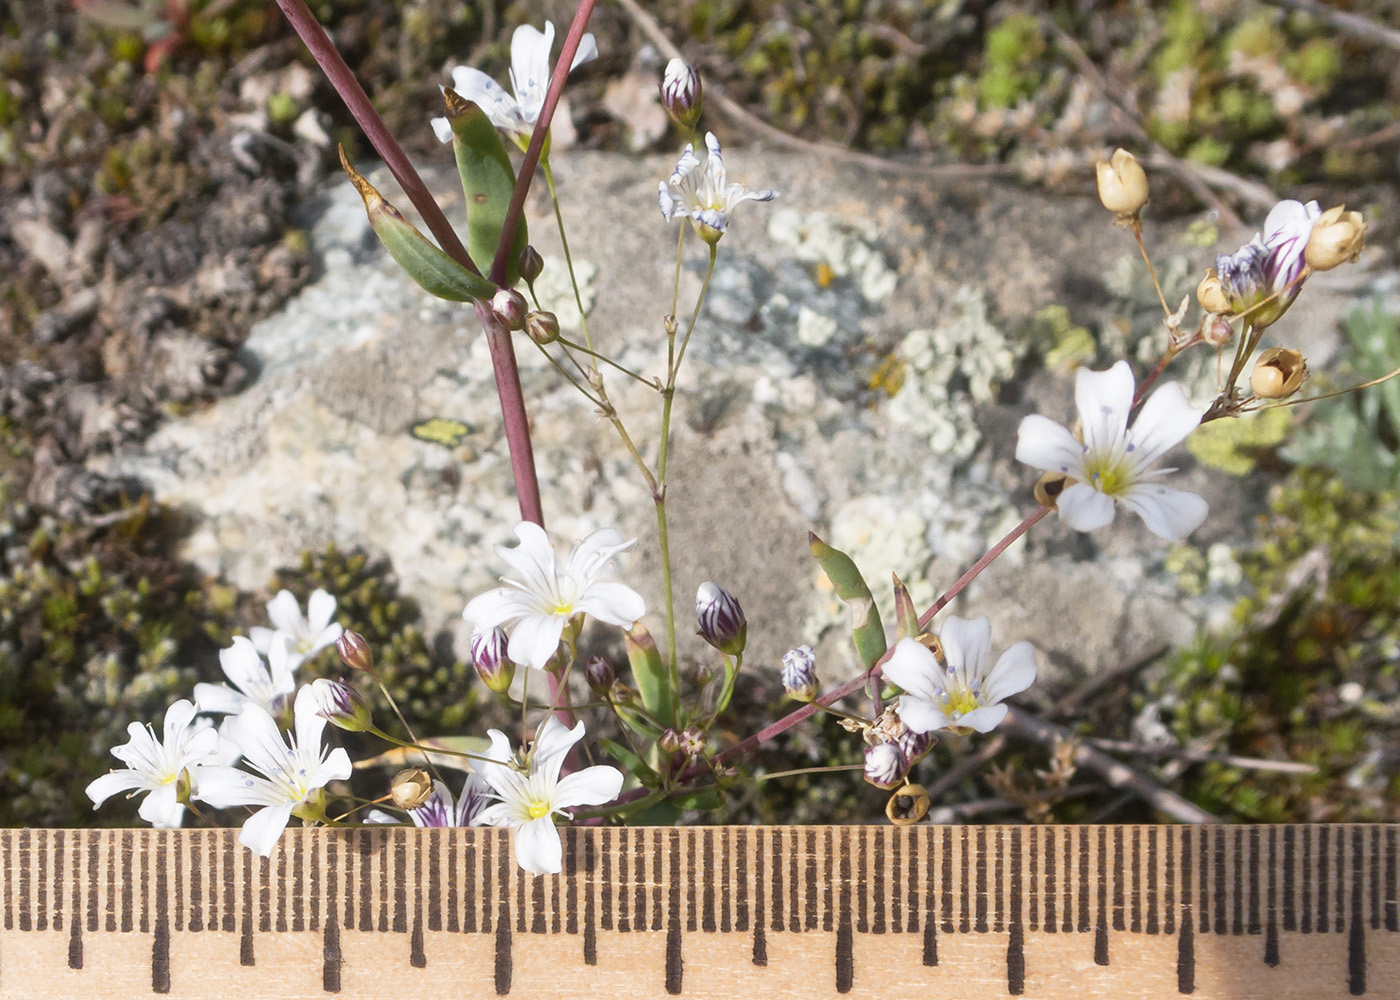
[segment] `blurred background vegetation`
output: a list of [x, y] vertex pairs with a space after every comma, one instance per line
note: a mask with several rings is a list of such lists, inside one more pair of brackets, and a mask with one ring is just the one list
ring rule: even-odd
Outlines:
[[[87, 473], [86, 457], [141, 438], [162, 420], [247, 384], [237, 351], [250, 325], [296, 292], [311, 270], [296, 211], [329, 175], [334, 141], [366, 156], [365, 144], [272, 3], [265, 0], [9, 0], [0, 6], [0, 761], [0, 825], [93, 823], [84, 789], [131, 720], [153, 720], [197, 679], [215, 679], [219, 645], [262, 618], [262, 603], [281, 585], [304, 598], [317, 585], [341, 596], [342, 622], [370, 636], [411, 719], [428, 731], [456, 731], [476, 712], [470, 668], [420, 628], [415, 607], [396, 595], [391, 568], [362, 553], [315, 552], [252, 595], [207, 580], [169, 555], [187, 527], [131, 484]], [[1123, 143], [1184, 182], [1154, 187], [1153, 211], [1165, 217], [1210, 208], [1258, 219], [1271, 191], [1366, 208], [1373, 242], [1392, 268], [1400, 133], [1400, 5], [1390, 0], [1254, 2], [977, 3], [966, 0], [654, 0], [640, 6], [703, 72], [708, 90], [791, 137], [918, 163], [966, 164], [1016, 183], [1084, 194], [1093, 160]], [[1234, 554], [1246, 572], [1231, 638], [1213, 635], [1096, 691], [1061, 722], [1084, 737], [1139, 741], [1149, 721], [1204, 761], [1143, 750], [1128, 757], [1154, 778], [1227, 819], [1400, 820], [1400, 536], [1394, 490], [1400, 486], [1400, 383], [1381, 392], [1339, 400], [1282, 452], [1276, 439], [1246, 443], [1245, 475], [1265, 462], [1282, 480], [1254, 548]], [[471, 64], [503, 78], [515, 24], [572, 18], [569, 4], [395, 0], [325, 0], [311, 4], [410, 153], [436, 147], [427, 123], [450, 65]], [[668, 148], [670, 141], [627, 112], [629, 93], [652, 87], [662, 62], [634, 12], [603, 2], [592, 21], [602, 58], [577, 72], [567, 95], [575, 145], [600, 149]], [[1065, 821], [1152, 818], [1142, 807], [1065, 770], [1045, 748], [1011, 743], [999, 767], [941, 781], [936, 805], [1001, 803], [946, 815]], [[878, 816], [883, 797], [857, 782], [800, 779], [734, 795], [732, 820], [817, 821]], [[1395, 317], [1363, 305], [1349, 323], [1343, 372], [1371, 378], [1400, 364]], [[758, 768], [857, 760], [858, 741], [831, 724], [757, 760]], [[1241, 770], [1227, 755], [1282, 758], [1318, 766], [1312, 776]], [[143, 363], [154, 331], [182, 330], [180, 354]], [[968, 747], [943, 745], [920, 771], [932, 785]], [[770, 713], [781, 693], [749, 679], [753, 718]], [[1199, 552], [1179, 556], [1183, 590], [1206, 568]], [[220, 259], [222, 284], [194, 281], [201, 260]], [[113, 803], [96, 822], [129, 823], [134, 813]], [[718, 117], [719, 130], [748, 138], [743, 117]]]

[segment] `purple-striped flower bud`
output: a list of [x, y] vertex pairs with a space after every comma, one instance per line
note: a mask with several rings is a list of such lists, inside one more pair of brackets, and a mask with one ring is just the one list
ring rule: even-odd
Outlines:
[[521, 252], [518, 257], [517, 267], [521, 277], [527, 284], [531, 284], [541, 275], [544, 265], [543, 259], [537, 250], [531, 245], [527, 245]]
[[698, 633], [705, 641], [728, 655], [739, 655], [746, 645], [747, 626], [746, 618], [740, 605], [730, 594], [712, 582], [706, 581], [697, 589], [696, 606], [699, 625]]
[[869, 783], [883, 789], [893, 788], [901, 782], [908, 770], [908, 762], [900, 748], [895, 743], [881, 743], [866, 749], [864, 759], [864, 779]]
[[669, 728], [663, 731], [658, 741], [658, 744], [661, 750], [669, 754], [677, 752], [681, 746], [681, 734], [673, 728]]
[[585, 662], [584, 671], [585, 677], [591, 691], [596, 695], [602, 695], [611, 689], [615, 679], [615, 673], [610, 663], [601, 656], [594, 656]]
[[499, 289], [491, 301], [492, 310], [503, 326], [512, 331], [523, 329], [528, 308], [528, 303], [523, 295], [513, 289]]
[[916, 733], [906, 728], [895, 741], [911, 767], [924, 757], [936, 742], [936, 738], [932, 731], [924, 733]]
[[802, 645], [786, 652], [782, 660], [782, 680], [787, 696], [798, 701], [811, 702], [820, 688], [815, 671], [815, 658], [812, 648], [808, 645]]
[[702, 84], [699, 76], [691, 66], [679, 57], [668, 61], [660, 88], [662, 103], [669, 116], [684, 130], [689, 131], [698, 123], [702, 108]]
[[353, 631], [345, 630], [336, 641], [335, 646], [338, 654], [343, 663], [349, 668], [369, 672], [373, 670], [373, 659], [367, 642], [363, 635]]
[[542, 347], [559, 339], [560, 328], [557, 316], [551, 312], [535, 310], [530, 312], [525, 316], [524, 327], [529, 337]]
[[502, 627], [477, 632], [472, 638], [471, 649], [475, 668], [483, 683], [495, 693], [503, 694], [509, 689], [515, 673], [515, 665], [507, 656], [508, 639]]
[[343, 680], [336, 680], [323, 678], [313, 681], [310, 686], [317, 706], [317, 713], [339, 728], [353, 732], [364, 732], [373, 728], [370, 708], [361, 695]]

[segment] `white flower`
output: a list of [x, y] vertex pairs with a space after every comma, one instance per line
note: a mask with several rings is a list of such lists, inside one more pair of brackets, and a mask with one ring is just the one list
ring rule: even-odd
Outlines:
[[[496, 127], [509, 134], [521, 148], [527, 147], [543, 105], [550, 77], [550, 56], [555, 30], [552, 22], [546, 21], [544, 33], [530, 25], [520, 25], [512, 36], [510, 78], [514, 96], [510, 95], [490, 77], [475, 68], [458, 66], [452, 70], [453, 89], [464, 99], [481, 107]], [[570, 67], [570, 73], [582, 63], [595, 59], [599, 53], [593, 33], [586, 33], [581, 39]], [[451, 142], [451, 128], [445, 116], [432, 119], [432, 126], [440, 142]]]
[[1027, 642], [1019, 642], [1007, 649], [989, 670], [990, 624], [986, 617], [965, 620], [950, 615], [939, 632], [946, 668], [926, 646], [911, 638], [901, 639], [884, 668], [883, 676], [907, 692], [898, 699], [898, 717], [911, 732], [925, 733], [940, 729], [990, 731], [1004, 719], [1009, 709], [1000, 702], [1033, 684], [1037, 673], [1034, 648]]
[[615, 798], [622, 788], [623, 774], [616, 768], [603, 765], [591, 766], [561, 778], [559, 772], [569, 749], [584, 736], [584, 724], [580, 722], [570, 731], [551, 714], [541, 726], [523, 770], [511, 765], [511, 743], [500, 730], [490, 730], [491, 748], [488, 755], [501, 763], [477, 762], [476, 767], [499, 799], [476, 816], [479, 824], [514, 828], [516, 861], [525, 870], [535, 874], [556, 874], [562, 870], [562, 845], [552, 817], [557, 811], [568, 817], [567, 809], [579, 806], [604, 804]]
[[237, 746], [247, 764], [258, 774], [220, 765], [201, 768], [195, 797], [218, 808], [246, 805], [262, 807], [244, 822], [238, 841], [260, 855], [268, 857], [293, 814], [309, 822], [322, 818], [324, 787], [329, 781], [349, 778], [353, 765], [343, 747], [324, 754], [321, 743], [327, 720], [319, 714], [317, 700], [308, 686], [298, 692], [294, 705], [295, 733], [288, 746], [272, 717], [257, 704], [249, 704], [225, 726], [227, 737]]
[[505, 585], [470, 600], [462, 615], [480, 631], [502, 626], [510, 632], [507, 655], [513, 662], [543, 669], [557, 650], [565, 628], [574, 615], [586, 614], [612, 625], [630, 629], [645, 612], [645, 602], [634, 590], [620, 583], [599, 579], [613, 556], [633, 546], [635, 539], [623, 542], [619, 533], [610, 528], [593, 532], [574, 548], [562, 568], [544, 530], [530, 522], [521, 522], [514, 531], [521, 543], [513, 549], [498, 545], [496, 552], [525, 579], [521, 581], [503, 578]]
[[232, 646], [219, 652], [220, 664], [230, 684], [197, 683], [193, 689], [199, 712], [236, 714], [249, 704], [256, 705], [270, 714], [277, 714], [296, 686], [293, 674], [296, 664], [291, 648], [291, 637], [284, 634], [271, 645], [267, 665], [248, 637], [234, 636]]
[[722, 236], [728, 226], [729, 215], [738, 204], [750, 200], [764, 202], [771, 201], [777, 196], [775, 191], [766, 189], [751, 191], [739, 183], [727, 184], [727, 177], [719, 143], [713, 134], [707, 132], [705, 138], [708, 154], [703, 170], [697, 170], [701, 162], [688, 143], [668, 181], [661, 182], [658, 189], [658, 200], [662, 214], [668, 222], [678, 217], [691, 219], [696, 232], [712, 245]]
[[217, 733], [211, 728], [196, 729], [192, 724], [197, 710], [189, 700], [181, 699], [170, 706], [164, 715], [163, 740], [157, 740], [151, 726], [133, 722], [128, 725], [129, 742], [111, 749], [111, 754], [128, 766], [124, 769], [112, 771], [92, 781], [85, 789], [97, 809], [111, 795], [128, 790], [149, 793], [137, 811], [141, 818], [160, 828], [180, 827], [186, 807], [178, 801], [182, 776], [188, 781], [194, 768], [215, 756], [217, 749]]
[[[1305, 265], [1305, 250], [1315, 222], [1322, 215], [1317, 201], [1304, 204], [1294, 200], [1285, 200], [1275, 205], [1266, 218], [1263, 231], [1234, 254], [1217, 256], [1214, 267], [1235, 314], [1250, 309], [1249, 321], [1258, 330], [1270, 325], [1284, 314], [1301, 289], [1302, 282], [1297, 280]], [[1255, 309], [1256, 305], [1273, 296], [1270, 302]]]
[[303, 615], [294, 595], [289, 590], [282, 590], [267, 605], [268, 615], [275, 629], [255, 626], [249, 630], [252, 641], [258, 652], [268, 654], [272, 647], [277, 632], [285, 633], [291, 640], [291, 652], [294, 656], [293, 669], [303, 661], [326, 647], [334, 644], [343, 632], [342, 626], [332, 620], [337, 606], [336, 598], [323, 589], [317, 589], [309, 596], [307, 614]]
[[455, 798], [442, 780], [434, 780], [432, 793], [422, 806], [407, 811], [415, 826], [429, 828], [478, 826], [482, 821], [480, 817], [488, 802], [490, 787], [483, 777], [472, 771], [467, 777], [460, 794]]
[[1113, 522], [1116, 500], [1138, 514], [1152, 532], [1168, 540], [1181, 541], [1198, 528], [1209, 512], [1206, 502], [1197, 495], [1161, 485], [1157, 480], [1174, 469], [1152, 469], [1155, 463], [1199, 425], [1201, 412], [1190, 405], [1181, 387], [1173, 382], [1160, 387], [1143, 405], [1131, 430], [1126, 426], [1134, 394], [1134, 378], [1127, 361], [1120, 361], [1107, 371], [1096, 372], [1081, 368], [1076, 377], [1076, 400], [1083, 436], [1083, 444], [1066, 428], [1040, 415], [1028, 415], [1020, 423], [1015, 459], [1036, 468], [1068, 475], [1074, 482], [1061, 493], [1056, 504], [1060, 518], [1079, 532], [1096, 530]]

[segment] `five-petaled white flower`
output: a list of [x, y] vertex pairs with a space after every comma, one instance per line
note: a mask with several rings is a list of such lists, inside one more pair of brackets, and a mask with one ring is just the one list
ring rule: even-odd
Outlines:
[[1314, 225], [1322, 213], [1317, 201], [1302, 203], [1295, 200], [1285, 200], [1276, 204], [1267, 215], [1262, 232], [1234, 254], [1216, 256], [1215, 269], [1234, 312], [1250, 311], [1249, 320], [1256, 329], [1263, 329], [1281, 317], [1297, 296], [1303, 283], [1299, 278], [1305, 266], [1305, 250]]
[[944, 651], [945, 667], [925, 645], [910, 637], [900, 641], [884, 667], [882, 676], [906, 691], [898, 700], [898, 717], [913, 733], [926, 733], [941, 729], [989, 732], [1004, 719], [1009, 709], [1001, 701], [1030, 687], [1037, 673], [1034, 648], [1027, 642], [1018, 642], [1006, 650], [992, 667], [988, 668], [991, 630], [987, 617], [966, 620], [950, 615], [938, 633]]
[[479, 824], [514, 828], [517, 864], [533, 874], [556, 874], [562, 870], [562, 845], [552, 817], [557, 811], [568, 817], [567, 809], [580, 806], [606, 804], [619, 794], [624, 779], [619, 769], [604, 765], [591, 766], [560, 778], [560, 768], [571, 747], [584, 737], [584, 725], [581, 721], [569, 730], [552, 715], [541, 725], [532, 749], [523, 765], [513, 766], [511, 744], [500, 730], [490, 730], [491, 748], [488, 755], [500, 763], [478, 762], [474, 765], [499, 799], [477, 814]]
[[293, 673], [298, 660], [291, 651], [291, 636], [278, 632], [278, 638], [272, 644], [265, 664], [250, 638], [235, 635], [232, 647], [221, 650], [219, 656], [221, 667], [230, 684], [197, 683], [194, 689], [195, 703], [201, 713], [238, 713], [247, 705], [256, 705], [270, 714], [276, 714], [282, 710], [286, 699], [296, 688]]
[[[527, 147], [543, 106], [550, 77], [550, 56], [555, 30], [552, 22], [546, 20], [544, 33], [530, 25], [519, 25], [512, 37], [510, 78], [514, 96], [509, 94], [489, 76], [476, 68], [459, 66], [452, 70], [453, 89], [463, 98], [480, 106], [496, 127], [507, 133], [522, 149]], [[582, 36], [569, 70], [598, 57], [596, 41], [591, 32]], [[432, 118], [432, 128], [441, 142], [451, 142], [453, 133], [446, 117]]]
[[505, 587], [494, 589], [469, 601], [462, 615], [480, 631], [502, 626], [510, 632], [507, 651], [510, 661], [542, 669], [558, 649], [564, 630], [575, 615], [589, 615], [608, 624], [630, 629], [645, 612], [644, 598], [622, 583], [600, 579], [612, 557], [634, 545], [636, 539], [624, 541], [614, 529], [599, 529], [577, 544], [562, 568], [544, 530], [530, 522], [522, 522], [514, 530], [521, 542], [515, 549], [497, 545], [497, 553], [524, 578], [522, 582], [503, 577]]
[[336, 642], [343, 632], [342, 626], [332, 620], [337, 606], [336, 598], [323, 589], [314, 590], [308, 599], [307, 614], [303, 615], [295, 596], [290, 591], [283, 589], [267, 605], [269, 618], [273, 624], [273, 629], [255, 626], [250, 629], [250, 637], [257, 652], [267, 655], [272, 649], [278, 632], [286, 634], [291, 639], [292, 670], [303, 661]]
[[216, 757], [218, 736], [212, 728], [196, 729], [192, 724], [197, 710], [189, 700], [181, 699], [167, 709], [163, 724], [163, 739], [158, 741], [151, 726], [133, 722], [128, 725], [129, 742], [111, 749], [112, 754], [128, 767], [112, 771], [92, 781], [85, 789], [97, 809], [111, 795], [124, 791], [149, 792], [137, 811], [140, 817], [158, 828], [179, 827], [186, 808], [179, 800], [183, 778], [187, 791], [197, 766]]
[[432, 793], [422, 806], [407, 811], [415, 826], [431, 828], [464, 827], [479, 825], [482, 821], [480, 817], [489, 800], [490, 787], [477, 772], [469, 772], [460, 794], [455, 798], [443, 780], [434, 780]]
[[668, 181], [661, 182], [658, 189], [658, 200], [662, 214], [668, 222], [676, 218], [690, 218], [697, 233], [708, 243], [713, 244], [726, 232], [730, 214], [737, 205], [746, 201], [766, 202], [775, 199], [777, 192], [767, 189], [750, 191], [740, 183], [727, 183], [727, 176], [719, 142], [713, 134], [707, 132], [705, 138], [708, 154], [703, 170], [692, 145], [688, 144]]
[[324, 753], [321, 740], [327, 721], [319, 712], [319, 705], [309, 686], [298, 691], [294, 706], [295, 731], [288, 746], [272, 717], [257, 704], [249, 704], [224, 727], [224, 735], [236, 745], [255, 774], [232, 767], [214, 765], [201, 768], [194, 797], [219, 809], [245, 805], [262, 807], [244, 822], [238, 841], [260, 855], [269, 856], [292, 815], [312, 822], [323, 818], [325, 784], [351, 777], [352, 763], [343, 747]]
[[1163, 486], [1157, 480], [1174, 469], [1152, 469], [1153, 465], [1200, 424], [1201, 411], [1191, 406], [1179, 384], [1169, 383], [1156, 390], [1142, 407], [1131, 430], [1127, 425], [1134, 395], [1134, 377], [1126, 360], [1103, 372], [1079, 369], [1076, 380], [1076, 399], [1083, 439], [1082, 444], [1068, 429], [1041, 415], [1027, 415], [1020, 424], [1015, 459], [1040, 470], [1066, 474], [1073, 482], [1057, 497], [1058, 516], [1076, 530], [1090, 532], [1113, 522], [1116, 501], [1137, 513], [1151, 532], [1172, 541], [1181, 541], [1201, 525], [1208, 513], [1207, 503], [1195, 494]]

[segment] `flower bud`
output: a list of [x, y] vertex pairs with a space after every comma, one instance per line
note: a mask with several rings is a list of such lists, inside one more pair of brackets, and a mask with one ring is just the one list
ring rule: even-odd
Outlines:
[[895, 741], [911, 768], [929, 752], [937, 740], [932, 732], [916, 733], [906, 727]]
[[517, 266], [520, 276], [528, 285], [532, 285], [542, 272], [544, 264], [542, 257], [532, 245], [527, 245], [518, 256]]
[[1355, 260], [1363, 248], [1365, 241], [1366, 225], [1361, 213], [1354, 211], [1348, 212], [1343, 205], [1325, 211], [1314, 223], [1304, 253], [1306, 264], [1315, 271], [1324, 271]]
[[1045, 472], [1037, 481], [1033, 490], [1036, 501], [1043, 507], [1055, 509], [1059, 496], [1069, 483], [1069, 477], [1063, 473], [1053, 472]]
[[812, 648], [804, 644], [785, 653], [782, 660], [782, 680], [787, 696], [798, 701], [811, 702], [819, 690], [819, 684], [815, 670], [815, 660]]
[[335, 647], [342, 662], [349, 668], [369, 672], [373, 670], [373, 659], [368, 644], [363, 635], [353, 631], [346, 630], [342, 632], [341, 636], [336, 640]]
[[499, 321], [507, 330], [517, 331], [524, 327], [528, 307], [528, 303], [523, 295], [514, 289], [499, 289], [492, 299], [491, 307]]
[[885, 811], [888, 819], [897, 826], [905, 826], [917, 823], [927, 815], [930, 807], [930, 800], [926, 790], [922, 786], [911, 783], [898, 790], [887, 802]]
[[670, 117], [682, 130], [691, 131], [699, 121], [702, 109], [702, 84], [699, 76], [691, 66], [680, 58], [673, 58], [666, 65], [660, 89], [662, 104]]
[[1221, 315], [1209, 315], [1202, 324], [1200, 334], [1203, 341], [1210, 346], [1217, 347], [1222, 347], [1230, 341], [1234, 333], [1234, 328], [1228, 319]]
[[712, 582], [706, 581], [697, 589], [696, 608], [699, 626], [698, 633], [706, 642], [728, 655], [737, 655], [742, 652], [746, 644], [747, 624], [743, 610], [733, 596]]
[[901, 782], [908, 770], [908, 763], [904, 754], [895, 743], [880, 743], [866, 749], [864, 757], [864, 777], [865, 781], [880, 788], [889, 789], [895, 787]]
[[1198, 285], [1196, 292], [1197, 299], [1203, 309], [1212, 314], [1230, 314], [1233, 310], [1232, 303], [1219, 276], [1214, 269], [1210, 269]]
[[658, 741], [658, 745], [663, 752], [670, 754], [679, 751], [681, 746], [681, 734], [673, 728], [669, 728], [663, 731]]
[[1293, 349], [1273, 348], [1261, 353], [1251, 374], [1250, 385], [1255, 396], [1262, 399], [1283, 399], [1294, 394], [1308, 376], [1307, 364], [1301, 353]]
[[679, 749], [687, 756], [691, 758], [698, 758], [703, 754], [707, 743], [706, 734], [698, 727], [692, 726], [687, 728], [680, 734]]
[[391, 783], [391, 800], [399, 809], [410, 810], [422, 806], [432, 794], [433, 787], [431, 778], [427, 771], [419, 767], [402, 770], [396, 774]]
[[1122, 215], [1136, 215], [1148, 201], [1148, 181], [1142, 166], [1132, 154], [1120, 148], [1115, 151], [1109, 162], [1100, 162], [1096, 165], [1098, 191], [1101, 202], [1108, 209]]
[[337, 727], [352, 732], [365, 732], [373, 728], [370, 708], [362, 696], [344, 681], [321, 678], [312, 682], [310, 686], [320, 715]]
[[508, 691], [515, 673], [515, 664], [508, 658], [507, 651], [508, 642], [506, 634], [502, 628], [496, 627], [492, 629], [475, 633], [471, 641], [471, 651], [476, 671], [485, 685], [496, 694], [503, 694]]
[[615, 674], [612, 666], [607, 660], [600, 656], [593, 656], [586, 661], [584, 668], [585, 678], [591, 691], [596, 695], [603, 695], [611, 689], [615, 679]]
[[557, 317], [553, 312], [537, 311], [531, 311], [525, 317], [524, 326], [528, 336], [538, 344], [544, 346], [558, 339], [560, 330]]

